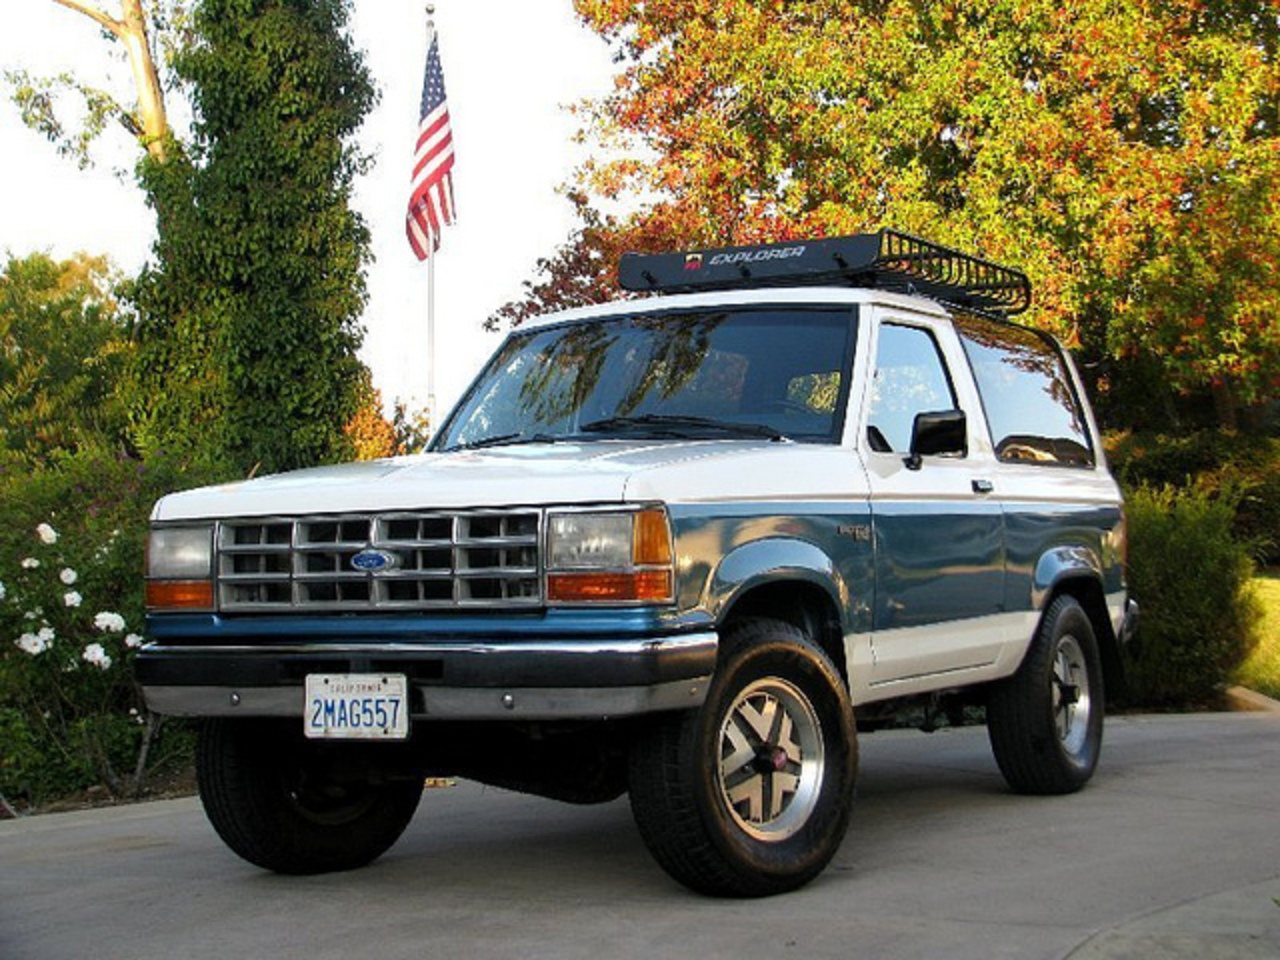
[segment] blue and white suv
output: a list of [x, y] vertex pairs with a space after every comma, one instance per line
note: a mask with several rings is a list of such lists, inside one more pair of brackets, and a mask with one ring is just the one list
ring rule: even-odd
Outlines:
[[1026, 793], [1070, 793], [1091, 778], [1102, 741], [1103, 694], [1137, 610], [1125, 597], [1123, 507], [1071, 360], [1049, 336], [1006, 320], [1030, 301], [1022, 273], [901, 234], [884, 232], [847, 238], [623, 259], [623, 286], [660, 294], [550, 316], [511, 332], [423, 455], [304, 471], [166, 496], [155, 507], [147, 573], [150, 638], [136, 669], [151, 709], [203, 719], [197, 757], [201, 797], [218, 834], [243, 858], [274, 871], [313, 872], [361, 866], [388, 849], [415, 813], [425, 776], [456, 775], [576, 802], [605, 802], [628, 791], [639, 830], [661, 866], [689, 888], [718, 895], [759, 896], [796, 888], [821, 872], [846, 834], [856, 771], [856, 735], [915, 703], [984, 705], [995, 757], [1011, 787]]

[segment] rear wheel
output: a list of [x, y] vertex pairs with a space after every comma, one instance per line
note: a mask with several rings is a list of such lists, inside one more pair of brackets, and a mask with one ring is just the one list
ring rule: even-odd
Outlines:
[[702, 709], [659, 718], [637, 739], [630, 764], [630, 798], [642, 837], [661, 866], [678, 881], [695, 890], [712, 895], [748, 897], [770, 895], [797, 888], [819, 874], [839, 848], [847, 826], [856, 771], [856, 733], [846, 688], [828, 658], [798, 629], [784, 622], [760, 618], [742, 621], [726, 632], [717, 671]]
[[1061, 595], [1047, 609], [1018, 673], [993, 689], [987, 706], [988, 733], [997, 762], [1009, 786], [1017, 792], [1032, 794], [1062, 794], [1077, 791], [1091, 778], [1099, 757], [1103, 731], [1104, 704], [1102, 674], [1095, 632], [1088, 616], [1073, 596]]
[[373, 861], [395, 843], [412, 818], [422, 794], [423, 778], [410, 767], [393, 767], [375, 752], [384, 745], [319, 744], [308, 740], [299, 732], [269, 720], [210, 720], [203, 725], [197, 745], [197, 771], [200, 796], [208, 818], [223, 841], [245, 860], [267, 869], [286, 874], [310, 874], [356, 868]]

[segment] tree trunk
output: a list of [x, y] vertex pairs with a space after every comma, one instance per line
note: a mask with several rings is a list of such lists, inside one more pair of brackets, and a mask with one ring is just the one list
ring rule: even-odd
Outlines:
[[145, 785], [149, 756], [152, 745], [158, 737], [163, 721], [163, 717], [148, 710], [146, 714], [146, 723], [144, 735], [139, 751], [134, 772], [133, 797], [136, 800], [141, 798]]
[[166, 158], [166, 142], [168, 134], [167, 116], [162, 90], [148, 38], [146, 20], [141, 0], [121, 0], [121, 16], [117, 20], [101, 8], [84, 0], [54, 0], [54, 2], [88, 16], [121, 41], [127, 50], [138, 95], [138, 114], [136, 118], [142, 144], [156, 161], [163, 162]]
[[162, 90], [148, 39], [145, 16], [140, 0], [123, 0], [122, 5], [126, 30], [121, 38], [129, 52], [130, 61], [139, 95], [139, 109], [145, 147], [156, 161], [163, 163], [165, 159], [165, 145], [168, 133], [167, 118]]
[[1212, 386], [1212, 396], [1216, 414], [1221, 428], [1230, 431], [1236, 431], [1239, 425], [1238, 404], [1229, 383], [1224, 380], [1215, 380]]

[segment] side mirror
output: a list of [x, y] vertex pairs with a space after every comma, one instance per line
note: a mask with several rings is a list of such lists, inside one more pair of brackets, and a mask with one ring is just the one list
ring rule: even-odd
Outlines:
[[914, 420], [909, 456], [905, 460], [906, 467], [913, 470], [921, 469], [923, 456], [965, 456], [967, 452], [967, 416], [961, 409], [918, 413]]

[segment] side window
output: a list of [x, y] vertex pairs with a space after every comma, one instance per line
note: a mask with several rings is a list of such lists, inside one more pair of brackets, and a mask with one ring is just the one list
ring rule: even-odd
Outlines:
[[905, 453], [909, 451], [916, 414], [956, 409], [957, 405], [946, 367], [935, 340], [929, 332], [923, 329], [885, 323], [880, 329], [868, 424], [868, 443], [875, 451]]
[[956, 319], [956, 326], [974, 374], [998, 457], [1004, 461], [1054, 465], [1093, 466], [1094, 455], [1083, 411], [1057, 346], [1049, 337], [1031, 329], [967, 315]]

